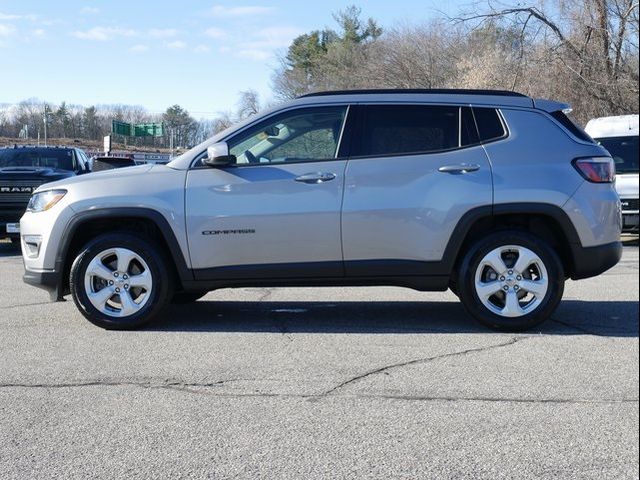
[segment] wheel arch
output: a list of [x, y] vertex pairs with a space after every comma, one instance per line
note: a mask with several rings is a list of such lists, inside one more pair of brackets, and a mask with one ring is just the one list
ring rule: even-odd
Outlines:
[[159, 212], [152, 209], [140, 207], [124, 207], [120, 208], [102, 208], [79, 213], [71, 218], [66, 227], [58, 248], [55, 261], [55, 271], [60, 272], [59, 283], [56, 296], [60, 298], [69, 292], [69, 273], [74, 258], [83, 245], [98, 234], [108, 231], [121, 230], [130, 233], [140, 233], [144, 235], [150, 240], [159, 244], [170, 261], [170, 267], [180, 284], [193, 280], [193, 276], [181, 249], [180, 245], [167, 219]]
[[506, 203], [472, 209], [464, 215], [455, 228], [444, 254], [443, 262], [450, 272], [455, 272], [468, 246], [482, 235], [501, 229], [513, 228], [527, 231], [536, 235], [546, 241], [556, 250], [562, 261], [567, 276], [574, 279], [576, 270], [576, 252], [582, 247], [579, 236], [568, 215], [559, 207], [555, 205], [542, 203]]

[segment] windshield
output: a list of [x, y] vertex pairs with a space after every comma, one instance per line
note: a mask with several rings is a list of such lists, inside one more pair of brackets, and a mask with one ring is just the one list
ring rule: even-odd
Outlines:
[[623, 136], [621, 137], [606, 137], [596, 139], [611, 155], [614, 159], [617, 173], [639, 173], [639, 136]]
[[46, 167], [65, 170], [74, 170], [74, 163], [71, 149], [53, 149], [49, 148], [39, 149], [34, 149], [10, 148], [8, 149], [0, 149], [0, 168], [13, 167]]

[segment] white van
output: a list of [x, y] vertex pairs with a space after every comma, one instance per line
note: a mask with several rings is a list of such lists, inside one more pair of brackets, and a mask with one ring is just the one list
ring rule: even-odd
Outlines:
[[639, 227], [639, 148], [638, 144], [639, 128], [639, 114], [619, 116], [603, 117], [590, 120], [585, 128], [587, 133], [607, 149], [616, 162], [616, 189], [621, 199], [623, 215], [623, 232], [630, 233], [638, 233]]

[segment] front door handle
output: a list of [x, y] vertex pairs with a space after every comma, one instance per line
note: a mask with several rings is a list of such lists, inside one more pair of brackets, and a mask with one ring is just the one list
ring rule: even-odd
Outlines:
[[322, 172], [316, 172], [314, 173], [309, 173], [301, 175], [295, 178], [295, 181], [310, 184], [317, 184], [325, 182], [330, 181], [336, 178], [336, 176], [334, 173]]
[[480, 169], [480, 166], [476, 164], [471, 164], [461, 163], [463, 164], [447, 165], [441, 166], [438, 170], [439, 172], [446, 173], [456, 174], [467, 173], [477, 171]]

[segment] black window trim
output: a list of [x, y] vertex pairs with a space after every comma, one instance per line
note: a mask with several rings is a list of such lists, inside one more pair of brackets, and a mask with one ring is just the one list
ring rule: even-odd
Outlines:
[[[350, 113], [355, 105], [354, 103], [341, 102], [337, 103], [327, 103], [300, 105], [296, 105], [285, 109], [274, 111], [270, 115], [258, 118], [253, 122], [219, 140], [221, 142], [228, 142], [236, 136], [241, 134], [251, 128], [278, 115], [299, 110], [306, 110], [314, 108], [335, 107], [346, 107], [345, 114], [336, 150], [336, 154], [333, 158], [271, 163], [237, 164], [221, 167], [221, 169], [234, 168], [245, 168], [267, 166], [276, 166], [336, 161], [348, 159], [348, 155], [340, 155], [343, 151], [343, 141], [346, 142], [347, 149], [347, 154], [349, 153], [348, 148], [351, 142], [353, 128], [350, 128], [350, 120], [354, 115]], [[213, 168], [205, 165], [197, 165], [208, 150], [205, 149], [194, 157], [188, 170], [212, 169]]]
[[[480, 141], [463, 146], [446, 149], [414, 152], [385, 154], [372, 156], [373, 155], [349, 155], [348, 160], [379, 159], [394, 157], [410, 157], [430, 155], [454, 152], [476, 147], [481, 146], [483, 142]], [[470, 108], [473, 113], [473, 104], [433, 102], [422, 102], [408, 101], [404, 102], [392, 101], [372, 101], [370, 102], [359, 102], [355, 104], [358, 107], [365, 107], [371, 105], [398, 105], [409, 106], [413, 105], [424, 106], [442, 106], [457, 107], [460, 109], [459, 118], [459, 129], [462, 118], [462, 108]], [[357, 126], [353, 128], [352, 136], [360, 136], [363, 128], [364, 118], [364, 108], [358, 108], [357, 122]], [[475, 120], [474, 116], [474, 125], [477, 133], [477, 127]], [[459, 131], [458, 136], [460, 140], [461, 131]]]
[[[506, 121], [503, 116], [502, 109], [497, 107], [489, 107], [478, 105], [472, 105], [471, 109], [479, 140], [481, 145], [486, 145], [507, 139], [510, 135], [510, 131]], [[480, 134], [480, 130], [478, 126], [478, 122], [474, 110], [477, 108], [491, 108], [495, 110], [497, 114], [503, 128], [504, 133], [501, 137], [497, 137], [484, 141], [481, 138]]]
[[[589, 135], [586, 131], [562, 110], [557, 110], [552, 112], [544, 112], [562, 131], [572, 139], [581, 144], [592, 145], [597, 143], [594, 138]], [[573, 129], [567, 126], [560, 120], [556, 116], [557, 113], [564, 115], [578, 133], [575, 133]], [[587, 137], [583, 139], [582, 134]]]
[[[324, 162], [339, 160], [354, 160], [399, 157], [421, 156], [454, 152], [486, 145], [502, 141], [510, 137], [510, 131], [502, 112], [502, 107], [489, 105], [452, 102], [411, 101], [371, 100], [373, 101], [343, 102], [297, 105], [284, 109], [275, 111], [265, 117], [258, 118], [253, 122], [219, 140], [221, 142], [228, 142], [234, 137], [246, 131], [261, 122], [280, 114], [292, 111], [313, 108], [332, 106], [343, 106], [347, 107], [337, 150], [335, 158], [310, 161], [296, 161], [281, 163], [236, 164], [225, 168], [243, 168], [273, 165], [289, 165], [305, 163]], [[465, 107], [470, 108], [473, 119], [478, 141], [461, 147], [456, 147], [448, 149], [372, 156], [362, 155], [355, 156], [350, 154], [353, 143], [353, 139], [360, 135], [364, 122], [363, 108], [369, 105], [405, 105]], [[505, 132], [503, 136], [483, 142], [480, 138], [476, 117], [473, 112], [474, 108], [491, 108], [496, 110]], [[206, 151], [206, 149], [193, 158], [188, 170], [210, 169], [211, 167], [204, 165], [197, 165]], [[510, 109], [527, 110], [531, 109], [515, 108]]]

